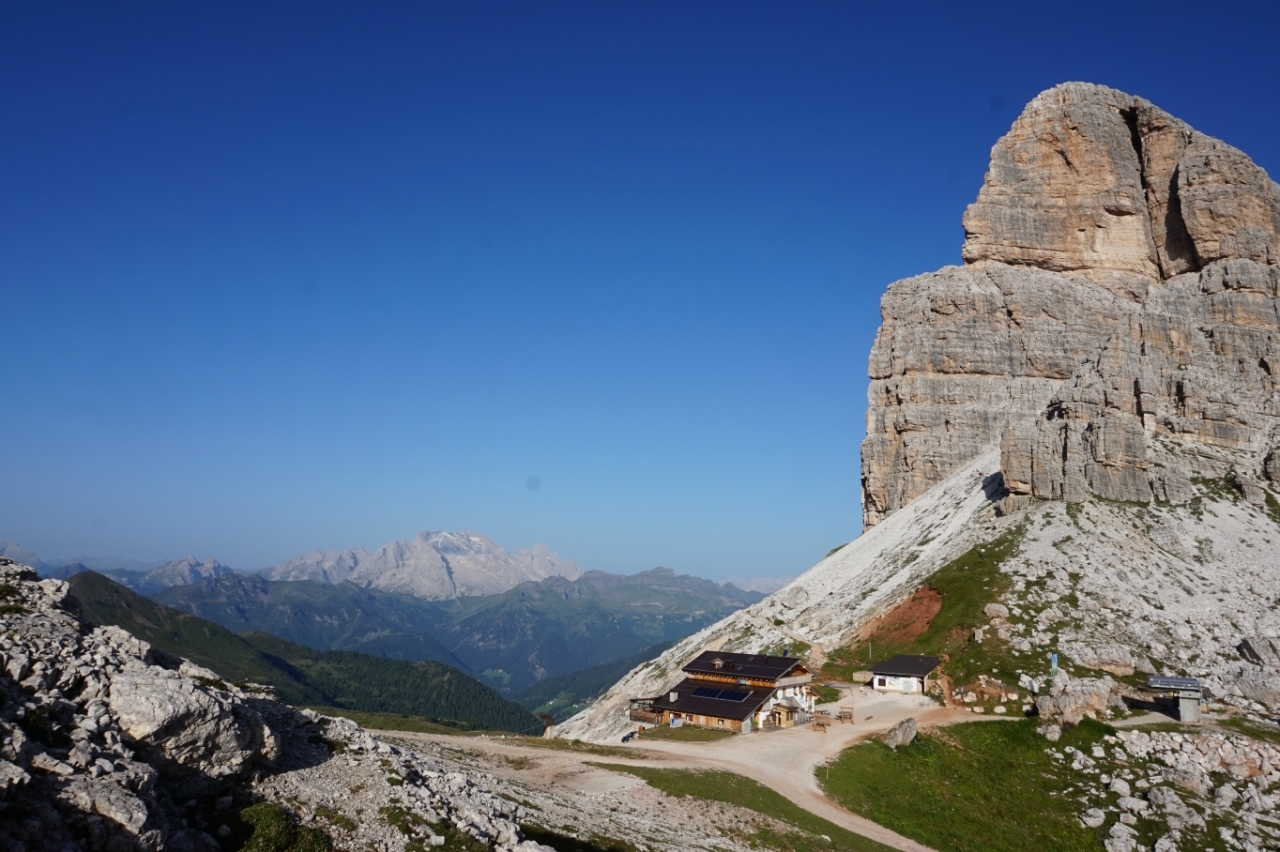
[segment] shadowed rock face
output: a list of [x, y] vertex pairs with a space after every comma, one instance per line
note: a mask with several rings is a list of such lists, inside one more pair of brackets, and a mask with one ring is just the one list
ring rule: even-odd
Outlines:
[[1277, 479], [1274, 449], [1280, 442], [1280, 411], [1273, 374], [1277, 363], [1277, 236], [1280, 232], [1280, 188], [1243, 153], [1188, 126], [1144, 100], [1105, 87], [1074, 83], [1056, 87], [1035, 98], [994, 148], [983, 188], [965, 214], [964, 265], [894, 283], [882, 299], [882, 325], [871, 354], [867, 435], [862, 451], [864, 523], [872, 526], [999, 441], [1005, 485], [1014, 493], [1079, 501], [1090, 494], [1124, 500], [1189, 498], [1186, 476], [1161, 469], [1150, 445], [1161, 434], [1248, 456], [1242, 461], [1259, 475]]

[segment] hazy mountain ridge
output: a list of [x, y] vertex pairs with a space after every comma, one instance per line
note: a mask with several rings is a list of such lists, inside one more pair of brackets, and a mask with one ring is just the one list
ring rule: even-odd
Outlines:
[[763, 596], [660, 568], [627, 577], [591, 571], [573, 581], [557, 575], [494, 595], [437, 601], [361, 587], [349, 582], [332, 585], [308, 581], [277, 582], [258, 576], [223, 576], [155, 593], [157, 602], [213, 620], [236, 632], [261, 630], [313, 648], [360, 651], [396, 659], [437, 659], [482, 676], [505, 693], [517, 691], [547, 676], [557, 675], [630, 656], [649, 646], [685, 636], [739, 608], [759, 600]]
[[473, 532], [424, 532], [413, 538], [389, 543], [371, 553], [363, 548], [340, 551], [312, 551], [265, 570], [262, 575], [271, 580], [308, 580], [327, 583], [349, 581], [366, 588], [408, 594], [431, 600], [500, 593], [522, 582], [556, 576], [575, 578], [583, 573], [576, 563], [562, 558], [541, 544], [509, 553], [490, 539]]
[[[362, 547], [344, 550], [313, 550], [256, 573], [274, 581], [310, 581], [329, 584], [351, 582], [362, 587], [412, 595], [432, 601], [464, 596], [481, 596], [503, 592], [521, 583], [559, 575], [572, 580], [582, 575], [582, 568], [540, 544], [510, 552], [477, 532], [422, 532], [413, 538], [388, 543], [372, 552]], [[36, 568], [44, 576], [63, 580], [83, 570], [94, 570], [146, 595], [167, 588], [238, 572], [212, 557], [202, 561], [190, 556], [158, 565], [117, 558], [91, 557], [45, 562], [33, 551], [12, 540], [1, 539], [0, 554]]]
[[[237, 633], [263, 631], [312, 648], [356, 650], [381, 640], [381, 651], [369, 651], [377, 655], [410, 660], [431, 659], [467, 670], [467, 666], [434, 639], [433, 632], [442, 616], [436, 603], [360, 587], [350, 582], [331, 584], [309, 581], [272, 581], [260, 575], [238, 575], [213, 578], [199, 583], [166, 589], [151, 595], [155, 601], [215, 622]], [[416, 654], [399, 653], [393, 643], [405, 642]]]

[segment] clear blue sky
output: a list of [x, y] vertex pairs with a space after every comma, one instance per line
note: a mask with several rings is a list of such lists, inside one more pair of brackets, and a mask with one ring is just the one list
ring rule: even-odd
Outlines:
[[10, 3], [0, 6], [0, 310], [3, 321], [0, 532], [48, 556], [113, 555], [159, 560], [193, 552], [245, 568], [263, 567], [314, 547], [374, 546], [427, 529], [477, 529], [511, 549], [541, 541], [585, 567], [627, 573], [660, 565], [709, 577], [797, 573], [860, 531], [858, 447], [864, 432], [866, 365], [882, 292], [891, 281], [959, 261], [961, 211], [977, 194], [991, 146], [1036, 92], [1067, 79], [1105, 83], [1146, 97], [1279, 173], [1275, 4], [1079, 3], [733, 3]]

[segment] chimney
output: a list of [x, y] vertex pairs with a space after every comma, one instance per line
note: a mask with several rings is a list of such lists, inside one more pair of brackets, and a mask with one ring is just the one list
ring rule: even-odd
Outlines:
[[673, 691], [669, 693], [669, 701], [673, 703], [678, 700], [678, 692]]

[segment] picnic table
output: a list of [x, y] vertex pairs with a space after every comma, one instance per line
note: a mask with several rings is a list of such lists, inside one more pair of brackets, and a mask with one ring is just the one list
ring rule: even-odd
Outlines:
[[855, 719], [854, 706], [845, 706], [839, 707], [839, 712], [837, 717], [841, 723], [847, 722], [854, 723]]

